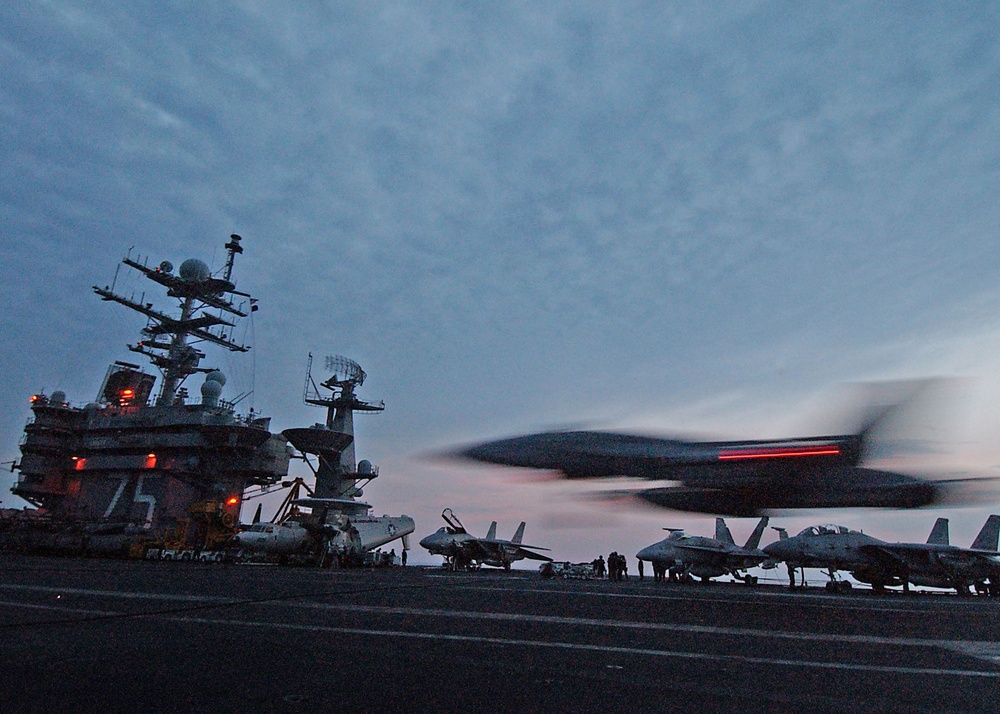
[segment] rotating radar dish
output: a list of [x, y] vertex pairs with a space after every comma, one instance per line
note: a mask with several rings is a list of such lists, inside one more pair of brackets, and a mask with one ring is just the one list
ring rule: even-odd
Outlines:
[[366, 374], [357, 362], [344, 356], [337, 355], [333, 356], [326, 356], [324, 365], [327, 372], [332, 372], [331, 376], [322, 385], [332, 387], [337, 386], [346, 386], [357, 387], [364, 383]]

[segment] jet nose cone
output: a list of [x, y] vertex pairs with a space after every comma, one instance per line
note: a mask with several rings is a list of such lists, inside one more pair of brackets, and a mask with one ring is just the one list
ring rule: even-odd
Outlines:
[[426, 549], [430, 549], [434, 542], [433, 537], [429, 536], [420, 540], [419, 543], [420, 546]]
[[524, 454], [524, 447], [523, 438], [514, 438], [480, 443], [460, 449], [456, 454], [460, 457], [483, 462], [510, 465], [518, 465]]
[[649, 546], [642, 549], [636, 554], [636, 558], [641, 560], [648, 561], [652, 561], [655, 554], [655, 550], [654, 546]]

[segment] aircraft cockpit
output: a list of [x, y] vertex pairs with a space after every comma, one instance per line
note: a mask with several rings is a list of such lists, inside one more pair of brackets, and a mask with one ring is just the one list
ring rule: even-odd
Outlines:
[[273, 524], [267, 523], [256, 523], [251, 526], [247, 531], [252, 532], [273, 533]]
[[858, 532], [841, 525], [831, 524], [809, 526], [797, 535], [800, 536], [810, 537], [832, 535], [840, 535], [854, 533]]
[[690, 535], [685, 531], [681, 529], [676, 529], [671, 531], [667, 538], [669, 540], [678, 540], [690, 538]]

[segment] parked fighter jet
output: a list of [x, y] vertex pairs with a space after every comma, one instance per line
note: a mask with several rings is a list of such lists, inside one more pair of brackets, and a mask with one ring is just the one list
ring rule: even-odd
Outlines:
[[910, 584], [956, 590], [960, 594], [967, 594], [971, 585], [979, 592], [995, 596], [1000, 594], [1000, 555], [997, 551], [1000, 538], [1000, 515], [990, 515], [969, 549], [949, 544], [948, 519], [938, 518], [927, 543], [896, 543], [864, 546], [861, 551], [882, 562], [886, 571], [901, 571], [905, 580]]
[[880, 407], [861, 429], [852, 434], [779, 440], [702, 442], [595, 431], [546, 432], [482, 443], [460, 449], [456, 455], [484, 462], [558, 471], [571, 480], [619, 476], [679, 482], [680, 486], [649, 488], [630, 494], [653, 505], [678, 510], [750, 517], [779, 509], [865, 507], [914, 508], [933, 504], [954, 491], [956, 481], [926, 481], [912, 476], [861, 466], [869, 450], [871, 432], [901, 407], [901, 403]]
[[770, 556], [787, 564], [791, 588], [795, 588], [795, 568], [814, 567], [826, 569], [830, 580], [826, 587], [832, 590], [851, 589], [849, 581], [836, 581], [836, 571], [848, 571], [857, 580], [871, 584], [874, 590], [881, 591], [887, 586], [903, 586], [905, 590], [912, 584], [954, 588], [961, 594], [967, 593], [971, 582], [987, 591], [994, 589], [1000, 580], [1000, 555], [996, 551], [1000, 516], [990, 516], [970, 550], [947, 545], [947, 523], [945, 519], [938, 519], [926, 544], [902, 543], [889, 543], [842, 526], [832, 525], [810, 526], [791, 539], [779, 528], [780, 539], [762, 549]]
[[549, 549], [522, 544], [525, 521], [521, 523], [510, 541], [496, 538], [496, 521], [492, 523], [485, 538], [478, 538], [469, 534], [449, 507], [442, 512], [442, 517], [448, 525], [419, 541], [420, 545], [428, 550], [431, 554], [444, 556], [447, 566], [454, 570], [475, 566], [488, 565], [509, 570], [512, 562], [526, 558], [543, 561], [553, 561], [550, 557], [532, 551]]
[[638, 559], [662, 566], [669, 571], [672, 579], [679, 577], [685, 579], [695, 575], [707, 583], [711, 578], [728, 574], [749, 585], [756, 584], [757, 578], [744, 572], [749, 568], [759, 565], [769, 557], [758, 548], [761, 536], [768, 521], [768, 517], [762, 517], [743, 547], [737, 546], [723, 518], [716, 518], [716, 538], [689, 535], [678, 529], [665, 529], [672, 531], [666, 539], [640, 550], [636, 555]]
[[[848, 571], [858, 580], [871, 583], [876, 591], [882, 591], [886, 585], [900, 585], [904, 582], [899, 571], [888, 573], [876, 559], [861, 549], [865, 546], [886, 545], [885, 542], [841, 525], [827, 524], [808, 527], [793, 537], [789, 537], [783, 528], [776, 528], [780, 536], [779, 540], [764, 547], [763, 551], [770, 557], [786, 563], [790, 582], [789, 588], [795, 588], [795, 572], [797, 568], [813, 567], [825, 569], [830, 579], [826, 587], [832, 591], [848, 590], [852, 587], [850, 581], [838, 581], [835, 574], [839, 571]], [[805, 576], [802, 572], [802, 585]]]

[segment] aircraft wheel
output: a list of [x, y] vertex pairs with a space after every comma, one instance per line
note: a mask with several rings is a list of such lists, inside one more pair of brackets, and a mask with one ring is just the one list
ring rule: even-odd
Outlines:
[[756, 576], [749, 575], [745, 577], [744, 583], [749, 586], [753, 586], [757, 585], [758, 581], [758, 577]]
[[848, 592], [852, 591], [853, 587], [852, 583], [848, 581], [841, 581], [839, 588], [841, 592]]

